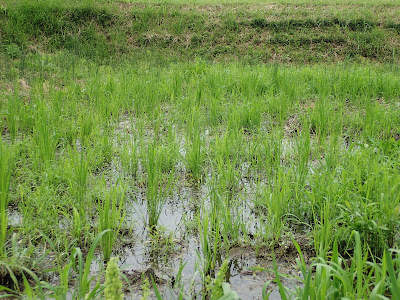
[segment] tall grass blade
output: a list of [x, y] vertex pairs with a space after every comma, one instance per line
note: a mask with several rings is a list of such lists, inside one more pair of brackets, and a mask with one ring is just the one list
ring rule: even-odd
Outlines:
[[393, 299], [400, 299], [400, 285], [395, 273], [394, 267], [392, 262], [392, 258], [391, 258], [388, 250], [385, 250], [384, 257], [386, 258], [384, 258], [387, 265], [387, 269], [389, 276], [390, 282], [389, 289], [391, 290], [393, 297]]

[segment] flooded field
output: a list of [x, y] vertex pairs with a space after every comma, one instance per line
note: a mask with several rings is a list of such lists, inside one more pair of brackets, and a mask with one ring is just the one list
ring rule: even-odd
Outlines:
[[2, 138], [0, 146], [1, 230], [0, 294], [14, 297], [72, 299], [88, 299], [107, 298], [113, 285], [125, 299], [283, 299], [302, 298], [321, 299], [331, 292], [332, 300], [351, 294], [358, 299], [370, 294], [389, 297], [397, 292], [399, 211], [400, 83], [397, 68], [371, 65], [294, 66], [260, 65], [254, 66], [236, 63], [212, 63], [200, 60], [190, 63], [171, 63], [164, 67], [148, 62], [128, 62], [114, 66], [103, 65], [73, 57], [78, 61], [70, 65], [71, 57], [62, 54], [33, 58], [29, 69], [19, 73], [16, 66], [3, 70], [5, 88], [1, 91], [0, 124]]

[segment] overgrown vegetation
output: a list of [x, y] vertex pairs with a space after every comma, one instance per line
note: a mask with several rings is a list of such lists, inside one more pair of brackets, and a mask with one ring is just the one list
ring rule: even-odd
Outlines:
[[248, 4], [231, 4], [227, 5], [166, 3], [160, 5], [117, 2], [109, 4], [99, 3], [42, 1], [38, 2], [19, 1], [16, 3], [6, 2], [1, 9], [0, 18], [1, 50], [11, 57], [21, 57], [27, 53], [31, 53], [66, 50], [84, 57], [106, 60], [116, 56], [128, 56], [150, 51], [179, 59], [197, 57], [221, 61], [241, 60], [247, 62], [285, 62], [296, 63], [335, 62], [343, 60], [364, 61], [397, 62], [399, 57], [400, 22], [398, 5], [366, 5], [361, 7], [344, 3], [340, 5], [328, 4], [303, 4], [296, 6], [285, 4], [252, 5]]

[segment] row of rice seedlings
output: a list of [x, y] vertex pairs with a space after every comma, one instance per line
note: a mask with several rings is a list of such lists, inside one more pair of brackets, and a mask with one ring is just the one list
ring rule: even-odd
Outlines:
[[[230, 105], [215, 105], [219, 113], [226, 115], [214, 125], [227, 122], [232, 129], [238, 126], [247, 130], [253, 128], [259, 128], [262, 118], [267, 114], [282, 122], [286, 120], [294, 104], [294, 99], [301, 99], [305, 97], [317, 97], [312, 119], [312, 125], [319, 135], [326, 136], [326, 127], [330, 122], [328, 117], [333, 113], [328, 107], [331, 99], [327, 98], [333, 95], [339, 99], [353, 99], [350, 91], [337, 92], [341, 88], [348, 88], [348, 86], [335, 86], [330, 82], [321, 83], [322, 79], [328, 79], [332, 80], [338, 78], [330, 78], [331, 74], [317, 75], [317, 70], [307, 70], [300, 75], [295, 72], [286, 70], [278, 71], [280, 84], [275, 83], [273, 73], [269, 75], [270, 70], [266, 69], [257, 70], [253, 76], [255, 81], [254, 85], [259, 92], [254, 96], [244, 82], [250, 81], [246, 76], [239, 81], [238, 77], [238, 70], [233, 69], [229, 74], [218, 70], [219, 84], [217, 90], [222, 90], [216, 94], [220, 96], [211, 102], [222, 101]], [[148, 106], [147, 117], [152, 118], [158, 115], [157, 109], [163, 101], [171, 101], [167, 95], [168, 91], [163, 91], [170, 79], [171, 74], [161, 75], [160, 84], [153, 81], [158, 71], [142, 77], [137, 74], [128, 79], [125, 85], [116, 80], [107, 79], [106, 83], [102, 86], [101, 78], [88, 82], [89, 88], [83, 92], [71, 91], [71, 97], [77, 96], [79, 98], [86, 97], [96, 99], [96, 105], [99, 112], [99, 118], [110, 121], [118, 119], [119, 108], [132, 108], [132, 104]], [[189, 94], [201, 86], [204, 91], [200, 101], [191, 103], [189, 107], [206, 107], [209, 112], [207, 101], [214, 93], [214, 84], [203, 79], [207, 74], [190, 77], [186, 75], [182, 79], [185, 84], [183, 88], [188, 90], [181, 96], [185, 99], [193, 99]], [[15, 128], [14, 120], [23, 118], [11, 115], [14, 110], [18, 114], [23, 113], [15, 107], [9, 110], [9, 128]], [[143, 85], [152, 89], [152, 93], [141, 93], [143, 87], [133, 80], [142, 78], [147, 82]], [[363, 97], [370, 98], [371, 91], [366, 92], [359, 87], [359, 94], [354, 95], [355, 99], [359, 99]], [[145, 104], [149, 97], [153, 99], [162, 99], [149, 105]], [[272, 105], [278, 105], [287, 112], [282, 115], [278, 112], [282, 109], [274, 109]], [[321, 80], [316, 85], [314, 76], [321, 76]], [[121, 77], [126, 78], [131, 71], [127, 71]], [[41, 124], [45, 124], [47, 120], [38, 118]], [[47, 141], [40, 142], [38, 139], [38, 144], [45, 146]], [[238, 118], [226, 117], [233, 114], [237, 114]], [[113, 103], [106, 104], [111, 95]], [[295, 83], [302, 80], [304, 84], [300, 86]], [[134, 109], [138, 117], [141, 109]], [[285, 89], [295, 90], [294, 95]], [[71, 113], [75, 113], [77, 108], [71, 108]], [[51, 122], [56, 122], [57, 118], [53, 117]], [[306, 77], [307, 71], [312, 79]], [[327, 91], [321, 91], [323, 85]], [[59, 106], [55, 100], [53, 106]], [[214, 78], [218, 76], [210, 72]], [[389, 96], [396, 95], [392, 91]], [[344, 77], [337, 81], [348, 79]], [[62, 93], [57, 91], [56, 96]], [[104, 94], [98, 93], [103, 90]], [[240, 101], [234, 99], [245, 99]], [[19, 101], [12, 101], [13, 104]], [[372, 116], [373, 112], [367, 115]], [[40, 126], [39, 122], [35, 126]], [[383, 80], [387, 83], [388, 79]], [[324, 96], [319, 93], [328, 95]]]
[[39, 99], [36, 101], [37, 109], [37, 113], [34, 117], [35, 121], [33, 131], [33, 138], [35, 146], [36, 151], [35, 156], [37, 157], [33, 160], [36, 162], [41, 162], [45, 164], [54, 159], [55, 152], [57, 141], [55, 134], [50, 129], [50, 123], [47, 116], [47, 110], [45, 105], [41, 99]]
[[[26, 103], [19, 103], [20, 113], [13, 118], [28, 117], [20, 120], [20, 130], [13, 139], [15, 144], [20, 142], [22, 132], [24, 141], [32, 145], [31, 149], [19, 146], [22, 150], [18, 154], [23, 156], [18, 157], [18, 164], [22, 166], [21, 171], [25, 171], [32, 167], [32, 173], [42, 169], [42, 175], [34, 177], [34, 182], [30, 183], [32, 187], [24, 187], [12, 186], [12, 191], [19, 188], [22, 202], [18, 203], [23, 213], [23, 227], [20, 231], [28, 233], [35, 230], [35, 226], [51, 236], [47, 241], [54, 243], [54, 252], [71, 253], [71, 247], [77, 244], [83, 247], [83, 252], [87, 254], [87, 245], [92, 246], [89, 253], [94, 251], [97, 246], [99, 239], [92, 241], [91, 235], [93, 218], [92, 204], [93, 195], [87, 191], [89, 183], [98, 167], [107, 162], [107, 156], [111, 155], [111, 142], [109, 138], [111, 131], [107, 126], [102, 129], [95, 123], [97, 118], [94, 110], [83, 107], [87, 114], [84, 118], [85, 111], [76, 115], [78, 100], [73, 105], [69, 105], [68, 96], [77, 96], [74, 90], [62, 100], [65, 105], [61, 111], [58, 104], [60, 92], [51, 92], [48, 98], [39, 101], [39, 96], [33, 98], [34, 103], [30, 106]], [[98, 293], [94, 291], [92, 281], [89, 276], [92, 258], [77, 249], [71, 255], [71, 259], [76, 258], [77, 262], [72, 261], [67, 264], [65, 258], [60, 259], [57, 273], [60, 277], [60, 283], [58, 287], [47, 286], [48, 290], [53, 290], [57, 298], [69, 297], [73, 294], [74, 298], [88, 298], [93, 298]], [[99, 227], [110, 228], [115, 233], [117, 221], [115, 217], [122, 214], [121, 205], [116, 212], [115, 205], [115, 197], [110, 196], [103, 202], [99, 203]], [[102, 248], [106, 261], [110, 255], [115, 237], [107, 230], [101, 239]], [[81, 279], [78, 287], [71, 285], [71, 276], [79, 273]], [[57, 120], [63, 120], [64, 114], [72, 116], [61, 127]], [[95, 141], [101, 130], [104, 134], [99, 143]], [[29, 182], [31, 178], [22, 177], [21, 183]], [[71, 226], [62, 220], [63, 215], [70, 221]], [[30, 291], [30, 298], [40, 298], [34, 295], [34, 291]], [[25, 152], [29, 157], [25, 167]], [[79, 134], [70, 134], [71, 129]], [[46, 228], [44, 223], [52, 224]], [[32, 247], [28, 246], [30, 253], [32, 253]], [[30, 133], [32, 130], [32, 139], [29, 139]], [[40, 251], [38, 247], [33, 253]], [[18, 103], [17, 101], [10, 101], [10, 103]], [[1, 163], [4, 168], [8, 165]], [[75, 270], [76, 263], [79, 267]], [[17, 96], [13, 100], [21, 98]], [[97, 289], [101, 286], [97, 283]], [[29, 290], [25, 287], [28, 295]], [[35, 277], [29, 275], [31, 279]], [[110, 205], [113, 209], [109, 210]], [[60, 225], [62, 230], [58, 229]]]

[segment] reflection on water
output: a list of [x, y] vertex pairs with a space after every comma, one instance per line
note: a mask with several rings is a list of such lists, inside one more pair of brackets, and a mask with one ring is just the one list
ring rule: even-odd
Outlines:
[[[134, 220], [135, 232], [135, 243], [119, 252], [121, 269], [133, 279], [135, 272], [140, 274], [134, 278], [139, 278], [141, 273], [154, 272], [154, 276], [162, 283], [159, 288], [164, 299], [176, 299], [181, 289], [185, 295], [190, 296], [201, 295], [202, 288], [201, 279], [201, 259], [202, 255], [201, 248], [196, 231], [188, 232], [186, 225], [196, 221], [201, 202], [208, 201], [200, 199], [206, 194], [206, 188], [196, 189], [185, 187], [173, 193], [166, 203], [160, 216], [159, 223], [165, 230], [163, 234], [170, 234], [175, 245], [172, 252], [167, 253], [151, 247], [151, 236], [146, 227], [147, 211], [144, 197], [145, 193], [138, 191], [134, 194], [136, 198], [132, 203], [130, 215], [130, 219]], [[272, 272], [254, 271], [251, 267], [260, 267], [273, 270], [272, 261], [269, 256], [258, 257], [253, 249], [249, 247], [243, 248], [232, 249], [229, 258], [229, 272], [226, 276], [227, 281], [231, 284], [231, 288], [243, 299], [262, 299], [262, 288], [267, 281], [274, 278]], [[244, 200], [243, 207], [240, 211], [242, 218], [249, 221], [249, 232], [257, 227], [248, 204]], [[132, 287], [131, 298], [136, 299], [141, 297], [141, 283], [139, 279]], [[294, 272], [292, 263], [282, 262], [279, 266], [280, 272], [288, 274]], [[271, 284], [272, 292], [269, 299], [281, 299], [277, 287]], [[285, 285], [294, 287], [292, 280], [282, 279]], [[183, 267], [179, 282], [175, 281], [181, 267]], [[176, 284], [172, 289], [171, 284]], [[221, 262], [224, 257], [220, 257]]]

